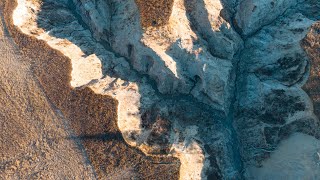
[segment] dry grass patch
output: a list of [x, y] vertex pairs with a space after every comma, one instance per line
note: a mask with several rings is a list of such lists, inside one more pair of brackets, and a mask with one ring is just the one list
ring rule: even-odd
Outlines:
[[157, 27], [158, 26], [162, 26], [167, 24], [171, 15], [173, 6], [174, 0], [135, 0], [140, 12], [141, 25], [144, 27], [148, 27], [153, 26]]
[[310, 31], [304, 39], [301, 44], [310, 58], [310, 63], [311, 65], [310, 70], [310, 74], [309, 78], [307, 82], [304, 86], [303, 89], [307, 92], [309, 96], [313, 101], [315, 114], [319, 117], [320, 117], [320, 68], [320, 21], [312, 26]]

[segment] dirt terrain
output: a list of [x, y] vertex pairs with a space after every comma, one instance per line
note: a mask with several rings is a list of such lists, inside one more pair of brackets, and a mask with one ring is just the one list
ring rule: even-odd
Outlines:
[[308, 80], [308, 81], [304, 87], [305, 91], [306, 91], [313, 101], [315, 110], [315, 114], [319, 117], [320, 117], [320, 102], [319, 94], [320, 90], [319, 88], [320, 76], [319, 69], [320, 55], [319, 57], [320, 51], [320, 40], [319, 42], [320, 36], [320, 23], [318, 22], [312, 26], [310, 31], [303, 41], [302, 45], [308, 54], [311, 60], [310, 63], [311, 63], [311, 67], [310, 76]]
[[146, 27], [151, 26], [160, 26], [166, 24], [170, 17], [174, 1], [162, 0], [136, 0], [137, 5], [139, 8], [141, 15], [140, 14], [141, 19], [141, 22], [142, 26]]
[[94, 173], [82, 148], [79, 147], [79, 142], [69, 138], [73, 133], [62, 114], [59, 114], [48, 99], [32, 73], [30, 64], [27, 57], [22, 54], [10, 36], [4, 24], [1, 12], [0, 31], [0, 50], [1, 54], [0, 63], [0, 71], [1, 75], [0, 82], [0, 125], [0, 150], [1, 154], [0, 158], [0, 175], [1, 179], [28, 179], [45, 178], [60, 179], [66, 176], [78, 178], [94, 178]]
[[0, 150], [1, 154], [0, 165], [0, 179], [32, 179], [36, 178], [45, 179], [127, 179], [131, 178], [158, 179], [177, 179], [180, 163], [174, 159], [149, 158], [136, 149], [129, 146], [125, 143], [118, 129], [116, 122], [116, 110], [117, 102], [108, 96], [95, 95], [90, 89], [74, 90], [69, 85], [71, 67], [69, 59], [58, 52], [51, 49], [44, 42], [36, 40], [21, 33], [12, 24], [12, 12], [15, 6], [15, 2], [7, 1], [1, 13], [0, 48], [1, 55], [0, 68], [1, 73], [0, 84], [0, 107], [0, 121], [1, 125], [0, 136]]

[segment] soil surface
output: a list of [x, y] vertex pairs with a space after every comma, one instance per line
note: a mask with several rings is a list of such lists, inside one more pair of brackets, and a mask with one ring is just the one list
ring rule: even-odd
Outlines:
[[316, 23], [312, 26], [310, 31], [307, 36], [303, 39], [302, 45], [310, 58], [310, 76], [305, 86], [304, 85], [304, 89], [308, 94], [313, 101], [315, 114], [316, 114], [319, 119], [320, 117], [320, 85], [319, 87], [320, 79], [320, 27], [320, 22], [319, 22], [317, 23]]
[[22, 54], [10, 36], [4, 24], [3, 17], [1, 15], [0, 28], [0, 50], [1, 54], [0, 61], [0, 139], [0, 179], [35, 179], [39, 178], [52, 179], [61, 179], [66, 176], [71, 177], [89, 179], [94, 178], [94, 174], [86, 156], [83, 150], [76, 141], [67, 137], [74, 135], [64, 117], [56, 110], [48, 99], [32, 73], [30, 64], [27, 57]]

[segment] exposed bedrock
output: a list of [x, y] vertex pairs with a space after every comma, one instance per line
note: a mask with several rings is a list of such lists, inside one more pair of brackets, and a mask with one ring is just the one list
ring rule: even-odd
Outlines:
[[[310, 146], [319, 144], [320, 133], [318, 117], [314, 113], [313, 101], [317, 102], [316, 84], [307, 82], [311, 70], [311, 76], [317, 78], [317, 70], [312, 62], [317, 62], [319, 36], [315, 35], [317, 28], [309, 32], [312, 25], [319, 19], [320, 3], [316, 0], [263, 0], [214, 0], [174, 0], [170, 1], [110, 0], [44, 0], [40, 5], [30, 0], [18, 0], [19, 5], [14, 15], [17, 25], [25, 33], [46, 41], [51, 47], [60, 51], [71, 59], [73, 69], [71, 85], [75, 88], [89, 87], [96, 93], [111, 96], [118, 100], [118, 125], [127, 143], [138, 148], [148, 155], [159, 156], [175, 156], [181, 160], [180, 179], [227, 179], [258, 178], [268, 173], [268, 177], [276, 178], [281, 176], [267, 170], [284, 149], [292, 146], [292, 141], [306, 139]], [[299, 172], [301, 176], [308, 173], [307, 166]], [[309, 148], [305, 153], [316, 153], [317, 148]], [[310, 156], [310, 161], [318, 161], [314, 156]], [[294, 167], [289, 164], [283, 171], [287, 170]], [[313, 100], [302, 89], [303, 85]], [[313, 163], [306, 163], [316, 170]]]
[[[101, 5], [99, 1], [75, 1], [76, 4], [86, 24], [90, 25], [90, 29], [96, 34], [103, 32], [111, 32], [97, 38], [106, 42], [117, 54], [129, 59], [131, 66], [141, 74], [146, 74], [155, 82], [160, 93], [165, 94], [190, 94], [199, 100], [217, 108], [224, 110], [228, 109], [229, 104], [225, 104], [230, 96], [230, 86], [232, 79], [231, 72], [233, 67], [232, 62], [233, 57], [242, 45], [242, 41], [239, 35], [231, 28], [230, 24], [218, 14], [223, 8], [223, 4], [218, 1], [214, 2], [208, 1], [202, 1], [199, 3], [195, 1], [185, 0], [175, 1], [164, 3], [149, 1], [144, 2], [131, 0], [126, 2], [120, 1], [110, 1], [104, 4], [105, 13], [99, 13], [102, 8], [96, 9], [95, 7]], [[163, 9], [164, 13], [157, 13], [159, 9]], [[103, 23], [99, 23], [97, 19], [103, 19]], [[193, 27], [200, 31], [193, 31]], [[111, 13], [112, 17], [108, 18]]]
[[[308, 81], [309, 74], [315, 63], [311, 63], [309, 57], [301, 45], [301, 43], [309, 31], [311, 26], [319, 19], [319, 15], [314, 9], [319, 9], [319, 2], [311, 1], [270, 1], [257, 1], [252, 5], [255, 9], [248, 14], [245, 7], [250, 8], [251, 1], [243, 1], [242, 3], [250, 3], [243, 6], [241, 12], [235, 16], [235, 19], [240, 18], [243, 24], [238, 25], [245, 39], [245, 46], [243, 51], [241, 52], [237, 76], [237, 91], [236, 110], [234, 124], [241, 144], [240, 149], [244, 165], [248, 168], [245, 173], [246, 177], [264, 177], [281, 178], [297, 166], [290, 162], [286, 167], [282, 167], [283, 174], [276, 174], [263, 163], [267, 162], [270, 163], [269, 157], [279, 153], [278, 145], [282, 140], [286, 139], [296, 132], [299, 132], [313, 136], [319, 139], [320, 126], [318, 117], [314, 113], [314, 106], [309, 96], [302, 90], [302, 86]], [[319, 167], [314, 167], [305, 167], [300, 171], [295, 172], [296, 177], [302, 177], [309, 178], [308, 172], [308, 168], [314, 169], [319, 172]], [[260, 167], [262, 174], [257, 175], [257, 169], [249, 167]], [[313, 161], [317, 163], [318, 159], [314, 157]], [[313, 37], [314, 42], [320, 41]], [[308, 11], [316, 12], [311, 15]], [[287, 4], [289, 2], [294, 4], [294, 6]], [[277, 10], [272, 10], [272, 8], [277, 8]], [[312, 153], [316, 154], [317, 150]], [[241, 8], [241, 4], [237, 7]]]
[[[133, 1], [110, 1], [105, 9], [110, 10], [111, 18], [111, 28], [105, 26], [105, 32], [111, 32], [110, 39], [104, 39], [117, 56], [126, 57], [131, 67], [140, 75], [145, 76], [158, 93], [153, 97], [144, 93], [141, 97], [141, 114], [144, 119], [145, 112], [149, 112], [149, 108], [158, 103], [156, 99], [160, 99], [164, 102], [161, 111], [174, 111], [169, 102], [173, 99], [183, 99], [187, 98], [190, 103], [197, 101], [207, 104], [217, 111], [221, 111], [224, 117], [216, 118], [209, 118], [216, 124], [223, 122], [224, 126], [228, 126], [227, 117], [233, 94], [234, 68], [233, 64], [237, 61], [235, 57], [243, 45], [242, 39], [233, 29], [230, 24], [231, 10], [225, 12], [225, 17], [220, 16], [223, 6], [228, 3], [205, 1], [200, 2], [192, 1], [175, 1], [164, 3], [155, 2], [153, 7], [151, 2]], [[230, 145], [235, 143], [230, 134], [230, 127], [225, 127], [221, 136], [221, 147], [229, 150], [220, 150], [221, 157], [213, 157], [221, 160], [219, 166], [224, 166], [220, 176], [237, 176], [241, 163], [234, 160], [234, 148]], [[148, 143], [149, 129], [145, 128], [144, 132], [137, 132], [129, 125], [124, 135], [129, 142], [137, 141], [146, 152], [151, 147], [143, 144]], [[90, 20], [87, 15], [100, 13], [95, 8], [85, 9], [87, 3], [94, 7], [94, 2], [74, 1], [85, 20]], [[171, 144], [177, 144], [176, 140], [177, 136], [170, 136]], [[203, 142], [202, 147], [196, 154], [206, 154], [203, 149]], [[192, 117], [195, 119], [204, 119], [200, 115]], [[178, 130], [178, 132], [188, 131], [186, 127]], [[198, 132], [188, 135], [192, 139]], [[154, 13], [163, 8], [164, 13]], [[210, 162], [206, 162], [204, 168], [210, 166]], [[183, 140], [183, 144], [194, 140]], [[185, 149], [179, 145], [176, 149]], [[175, 122], [179, 120], [172, 120], [173, 116], [170, 121]], [[212, 131], [206, 133], [211, 136]], [[97, 28], [89, 28], [93, 31]], [[126, 72], [122, 77], [126, 78]], [[203, 137], [199, 140], [204, 142]]]
[[280, 16], [288, 9], [296, 5], [298, 0], [264, 0], [266, 1], [258, 0], [242, 0], [238, 5], [236, 9], [237, 12], [235, 18], [235, 22], [236, 26], [240, 29], [240, 33], [245, 36], [249, 36], [253, 34], [258, 31], [262, 27], [271, 23]]

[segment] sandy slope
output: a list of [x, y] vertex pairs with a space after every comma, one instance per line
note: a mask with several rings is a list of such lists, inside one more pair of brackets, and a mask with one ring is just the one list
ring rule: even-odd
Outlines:
[[57, 114], [41, 89], [35, 80], [30, 70], [30, 66], [27, 62], [25, 57], [21, 54], [6, 30], [1, 13], [0, 30], [0, 50], [1, 54], [0, 61], [0, 151], [0, 179], [26, 179], [43, 178], [60, 179], [67, 176], [77, 178], [94, 179], [94, 174], [84, 155], [81, 151], [76, 142], [68, 137], [72, 135], [64, 119]]

